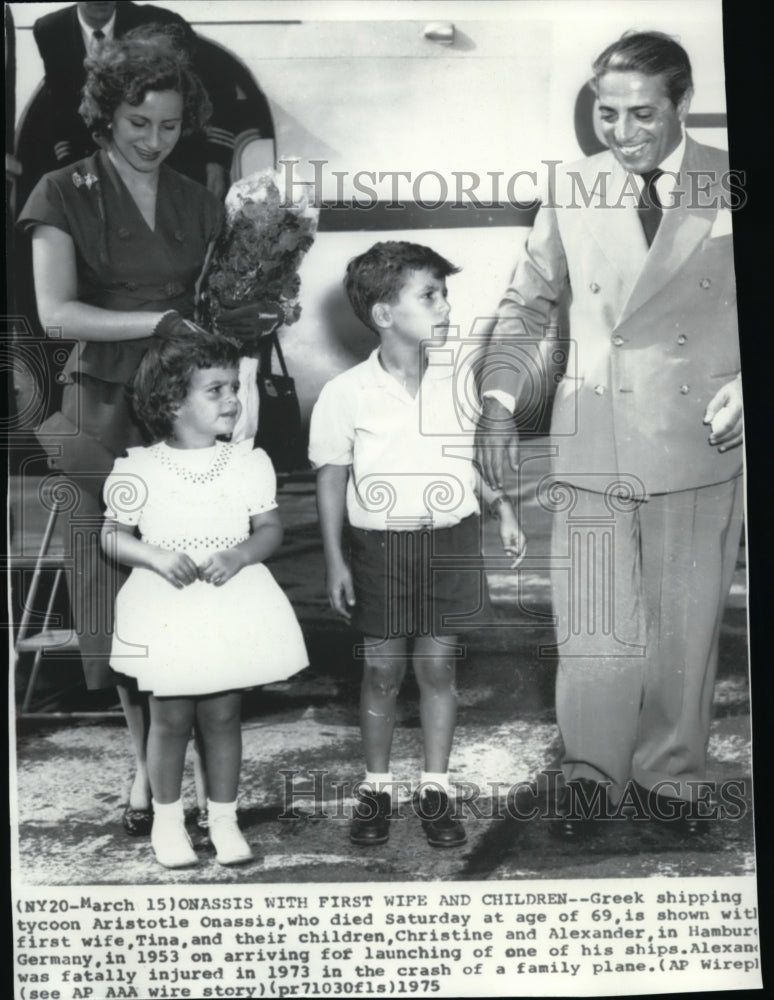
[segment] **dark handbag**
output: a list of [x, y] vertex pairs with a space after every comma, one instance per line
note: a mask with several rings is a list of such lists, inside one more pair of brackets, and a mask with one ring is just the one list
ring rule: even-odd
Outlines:
[[[259, 403], [258, 428], [255, 439], [255, 445], [264, 449], [271, 459], [276, 470], [284, 472], [308, 468], [306, 441], [302, 425], [300, 407], [296, 393], [294, 380], [288, 373], [277, 333], [275, 332], [263, 338], [259, 346], [257, 380]], [[276, 352], [282, 374], [272, 372], [272, 355]]]

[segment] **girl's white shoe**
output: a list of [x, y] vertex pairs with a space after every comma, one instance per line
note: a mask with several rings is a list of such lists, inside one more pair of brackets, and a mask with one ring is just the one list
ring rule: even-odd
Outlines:
[[249, 862], [253, 857], [252, 850], [238, 827], [236, 815], [236, 802], [230, 803], [219, 803], [210, 801], [208, 802], [209, 824], [209, 837], [216, 850], [216, 860], [222, 865], [233, 865]]
[[182, 801], [178, 799], [177, 803], [161, 804], [154, 801], [153, 823], [150, 837], [153, 850], [158, 862], [165, 867], [173, 869], [187, 867], [198, 864], [198, 858], [185, 828]]

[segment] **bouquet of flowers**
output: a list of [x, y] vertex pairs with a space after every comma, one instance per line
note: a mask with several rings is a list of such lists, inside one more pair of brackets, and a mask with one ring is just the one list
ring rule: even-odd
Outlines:
[[[207, 327], [219, 327], [218, 319], [225, 310], [256, 303], [265, 306], [267, 313], [275, 309], [281, 325], [290, 325], [299, 319], [301, 312], [299, 301], [300, 283], [298, 269], [305, 254], [313, 243], [320, 212], [311, 202], [304, 185], [295, 183], [291, 201], [280, 191], [278, 173], [268, 170], [248, 176], [232, 185], [226, 200], [226, 224], [218, 239], [202, 282], [199, 306], [200, 321]], [[253, 353], [265, 329], [256, 328], [254, 337], [240, 336], [246, 353]], [[224, 317], [223, 332], [229, 332]]]

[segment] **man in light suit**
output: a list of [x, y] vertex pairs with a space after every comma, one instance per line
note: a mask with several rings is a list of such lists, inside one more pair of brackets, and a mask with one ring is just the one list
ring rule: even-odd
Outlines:
[[483, 384], [484, 410], [479, 432], [479, 458], [490, 485], [500, 485], [505, 451], [515, 464], [519, 414], [534, 411], [536, 386], [549, 393], [544, 349], [558, 302], [569, 294], [569, 362], [554, 397], [551, 428], [552, 482], [540, 495], [554, 511], [551, 563], [559, 663], [555, 704], [564, 747], [560, 832], [570, 837], [594, 827], [582, 821], [585, 807], [634, 801], [684, 833], [698, 831], [697, 815], [712, 814], [707, 788], [703, 785], [720, 624], [739, 546], [742, 511], [742, 404], [730, 212], [741, 196], [723, 151], [696, 143], [682, 131], [692, 96], [691, 66], [684, 49], [665, 34], [631, 32], [607, 48], [594, 63], [595, 113], [609, 150], [556, 171], [501, 306], [487, 359], [493, 372]]

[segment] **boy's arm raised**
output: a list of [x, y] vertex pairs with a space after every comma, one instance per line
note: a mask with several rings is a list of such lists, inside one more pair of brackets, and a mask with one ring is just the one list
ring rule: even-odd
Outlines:
[[355, 603], [354, 591], [351, 574], [343, 553], [342, 540], [346, 501], [346, 490], [350, 467], [346, 465], [324, 465], [319, 469], [317, 477], [317, 504], [324, 549], [328, 598], [332, 608], [349, 622], [351, 618], [349, 610]]

